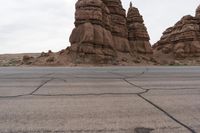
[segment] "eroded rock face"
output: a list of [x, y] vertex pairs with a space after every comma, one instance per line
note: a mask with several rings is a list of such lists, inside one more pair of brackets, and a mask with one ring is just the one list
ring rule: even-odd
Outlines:
[[103, 1], [108, 8], [110, 12], [111, 20], [111, 32], [113, 36], [114, 45], [117, 51], [120, 52], [128, 53], [130, 52], [130, 48], [128, 40], [128, 30], [126, 26], [126, 13], [125, 9], [123, 9], [122, 5], [120, 0], [103, 0]]
[[[127, 24], [126, 12], [123, 8], [120, 0], [78, 0], [76, 4], [75, 23], [75, 27], [70, 37], [70, 41], [71, 45], [70, 49], [73, 59], [77, 63], [100, 63], [107, 64], [107, 63], [111, 64], [116, 63], [116, 61], [120, 62], [121, 60], [130, 61], [133, 56], [133, 52], [146, 53], [152, 53], [151, 48], [149, 41], [149, 36], [143, 23], [143, 19], [140, 15], [136, 13], [136, 16], [139, 15], [138, 17], [141, 21], [132, 22], [138, 19], [135, 19], [135, 12], [132, 12], [133, 6], [130, 10], [128, 17], [128, 27]], [[134, 47], [130, 48], [130, 43]]]
[[71, 51], [75, 53], [75, 59], [76, 61], [81, 63], [100, 62], [105, 63], [108, 61], [114, 60], [116, 56], [114, 50], [114, 44], [112, 39], [112, 35], [110, 31], [110, 13], [108, 9], [104, 3], [100, 0], [80, 0], [76, 3], [75, 24], [76, 28], [74, 28], [70, 37], [71, 48]]
[[127, 18], [128, 35], [128, 39], [130, 43], [131, 50], [134, 52], [135, 51], [139, 53], [146, 54], [152, 54], [152, 49], [149, 41], [150, 39], [149, 34], [148, 36], [147, 28], [145, 27], [143, 18], [140, 14], [138, 9], [132, 6], [132, 3], [130, 3], [130, 7], [128, 11]]
[[200, 6], [199, 6], [196, 11], [196, 13], [195, 17], [194, 17], [190, 15], [185, 16], [178, 22], [172, 27], [168, 28], [163, 34], [160, 41], [157, 42], [154, 46], [154, 48], [155, 52], [159, 52], [163, 54], [173, 54], [174, 58], [181, 59], [188, 57], [200, 57]]
[[200, 16], [200, 4], [196, 10], [196, 12], [195, 17], [199, 18]]

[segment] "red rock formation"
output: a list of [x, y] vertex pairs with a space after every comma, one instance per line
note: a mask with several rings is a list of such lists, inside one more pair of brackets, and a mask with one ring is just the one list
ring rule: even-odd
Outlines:
[[[79, 0], [76, 4], [75, 23], [75, 27], [70, 37], [70, 41], [71, 45], [70, 50], [74, 61], [80, 63], [114, 63], [123, 61], [130, 62], [134, 59], [132, 52], [147, 53], [152, 53], [151, 48], [149, 41], [149, 37], [145, 27], [143, 23], [143, 20], [138, 10], [135, 14], [135, 8], [131, 7], [128, 14], [128, 27], [127, 24], [126, 12], [123, 8], [120, 0]], [[134, 47], [130, 51], [130, 44]], [[128, 39], [130, 39], [130, 43], [129, 43]]]
[[200, 17], [200, 4], [196, 10], [196, 14], [195, 17]]
[[187, 57], [199, 57], [200, 55], [200, 6], [199, 6], [196, 11], [196, 13], [195, 17], [189, 15], [184, 17], [172, 27], [168, 28], [163, 34], [163, 35], [160, 40], [154, 46], [155, 53], [158, 52], [162, 54], [172, 54], [174, 58], [181, 59], [183, 59]]
[[108, 8], [110, 12], [111, 18], [111, 33], [112, 31], [114, 45], [117, 51], [122, 52], [126, 52], [124, 53], [130, 52], [130, 48], [128, 40], [128, 30], [126, 24], [126, 13], [125, 9], [123, 9], [122, 5], [120, 0], [103, 0], [103, 1]]
[[75, 24], [76, 28], [73, 31], [70, 37], [71, 47], [71, 51], [73, 51], [75, 55], [71, 57], [75, 57], [76, 62], [83, 63], [108, 63], [108, 61], [113, 61], [116, 57], [114, 49], [114, 44], [112, 39], [112, 35], [110, 31], [111, 27], [110, 26], [110, 12], [104, 3], [100, 0], [80, 0], [76, 3]]
[[69, 40], [71, 44], [71, 46], [59, 52], [55, 53], [50, 51], [47, 53], [42, 53], [38, 58], [33, 58], [25, 57], [22, 63], [27, 64], [47, 66], [58, 66], [62, 65], [66, 66], [83, 65], [132, 65], [140, 63], [143, 64], [155, 63], [152, 58], [145, 55], [137, 54], [138, 53], [146, 54], [151, 52], [151, 48], [149, 42], [149, 37], [145, 27], [143, 23], [143, 20], [138, 10], [134, 12], [135, 8], [131, 7], [128, 14], [128, 24], [127, 21], [126, 12], [122, 5], [121, 0], [78, 0], [75, 6], [76, 7], [75, 18], [75, 27], [72, 32]]
[[137, 51], [135, 52], [146, 54], [152, 54], [152, 49], [149, 41], [150, 39], [149, 34], [148, 36], [147, 28], [145, 27], [143, 18], [140, 14], [138, 9], [132, 6], [132, 3], [130, 3], [130, 7], [128, 11], [127, 18], [128, 35], [128, 39], [130, 43], [131, 50], [134, 52]]

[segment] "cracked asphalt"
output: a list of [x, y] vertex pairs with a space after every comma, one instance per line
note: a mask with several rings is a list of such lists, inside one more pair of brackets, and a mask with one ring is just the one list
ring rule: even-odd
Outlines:
[[19, 68], [15, 67], [5, 68], [0, 68], [0, 133], [89, 133], [200, 133], [200, 67], [151, 67], [77, 67], [73, 68], [67, 67], [47, 67]]

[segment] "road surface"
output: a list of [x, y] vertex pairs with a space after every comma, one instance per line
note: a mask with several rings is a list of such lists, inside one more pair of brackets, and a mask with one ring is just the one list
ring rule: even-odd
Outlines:
[[11, 68], [0, 68], [0, 133], [200, 133], [200, 67], [101, 67], [82, 67], [68, 68], [60, 67], [52, 68], [48, 67], [20, 68], [13, 67]]

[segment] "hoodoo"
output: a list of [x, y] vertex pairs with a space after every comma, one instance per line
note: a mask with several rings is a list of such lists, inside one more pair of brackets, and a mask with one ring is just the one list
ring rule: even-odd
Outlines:
[[128, 53], [130, 52], [130, 48], [128, 40], [128, 30], [126, 24], [126, 13], [125, 9], [123, 9], [122, 5], [120, 0], [103, 0], [103, 1], [108, 8], [110, 12], [111, 20], [111, 32], [113, 36], [113, 40], [115, 48], [118, 51], [116, 52]]
[[131, 50], [132, 52], [136, 52], [144, 54], [152, 54], [152, 52], [153, 52], [149, 41], [150, 39], [149, 35], [147, 31], [147, 28], [145, 27], [143, 18], [140, 14], [138, 9], [135, 6], [134, 8], [131, 2], [130, 5], [127, 16], [127, 20], [128, 34], [128, 39], [130, 43]]
[[152, 56], [148, 55], [153, 53], [149, 41], [149, 36], [142, 17], [139, 12], [137, 8], [130, 6], [127, 16], [125, 10], [122, 5], [121, 0], [77, 0], [75, 7], [76, 8], [75, 15], [75, 27], [72, 32], [69, 39], [71, 46], [66, 49], [61, 51], [57, 53], [44, 53], [33, 61], [31, 59], [32, 64], [41, 65], [77, 65], [82, 64], [97, 65], [101, 64], [108, 65], [132, 65], [140, 63], [155, 63], [151, 62]]
[[75, 23], [75, 27], [70, 37], [70, 41], [71, 45], [70, 49], [76, 62], [81, 63], [107, 63], [110, 61], [115, 60], [116, 54], [114, 50], [114, 44], [112, 39], [112, 35], [110, 31], [111, 27], [110, 21], [111, 19], [110, 12], [104, 3], [100, 0], [79, 0], [76, 4]]
[[126, 17], [126, 12], [123, 8], [120, 0], [79, 0], [76, 4], [75, 23], [75, 27], [71, 35], [70, 40], [71, 45], [70, 50], [73, 55], [75, 63], [100, 63], [107, 64], [119, 63], [124, 61], [128, 63], [133, 61], [134, 57], [137, 53], [142, 54], [152, 54], [152, 50], [149, 41], [150, 39], [142, 17], [139, 12], [137, 8], [131, 6], [128, 12], [128, 17]]

